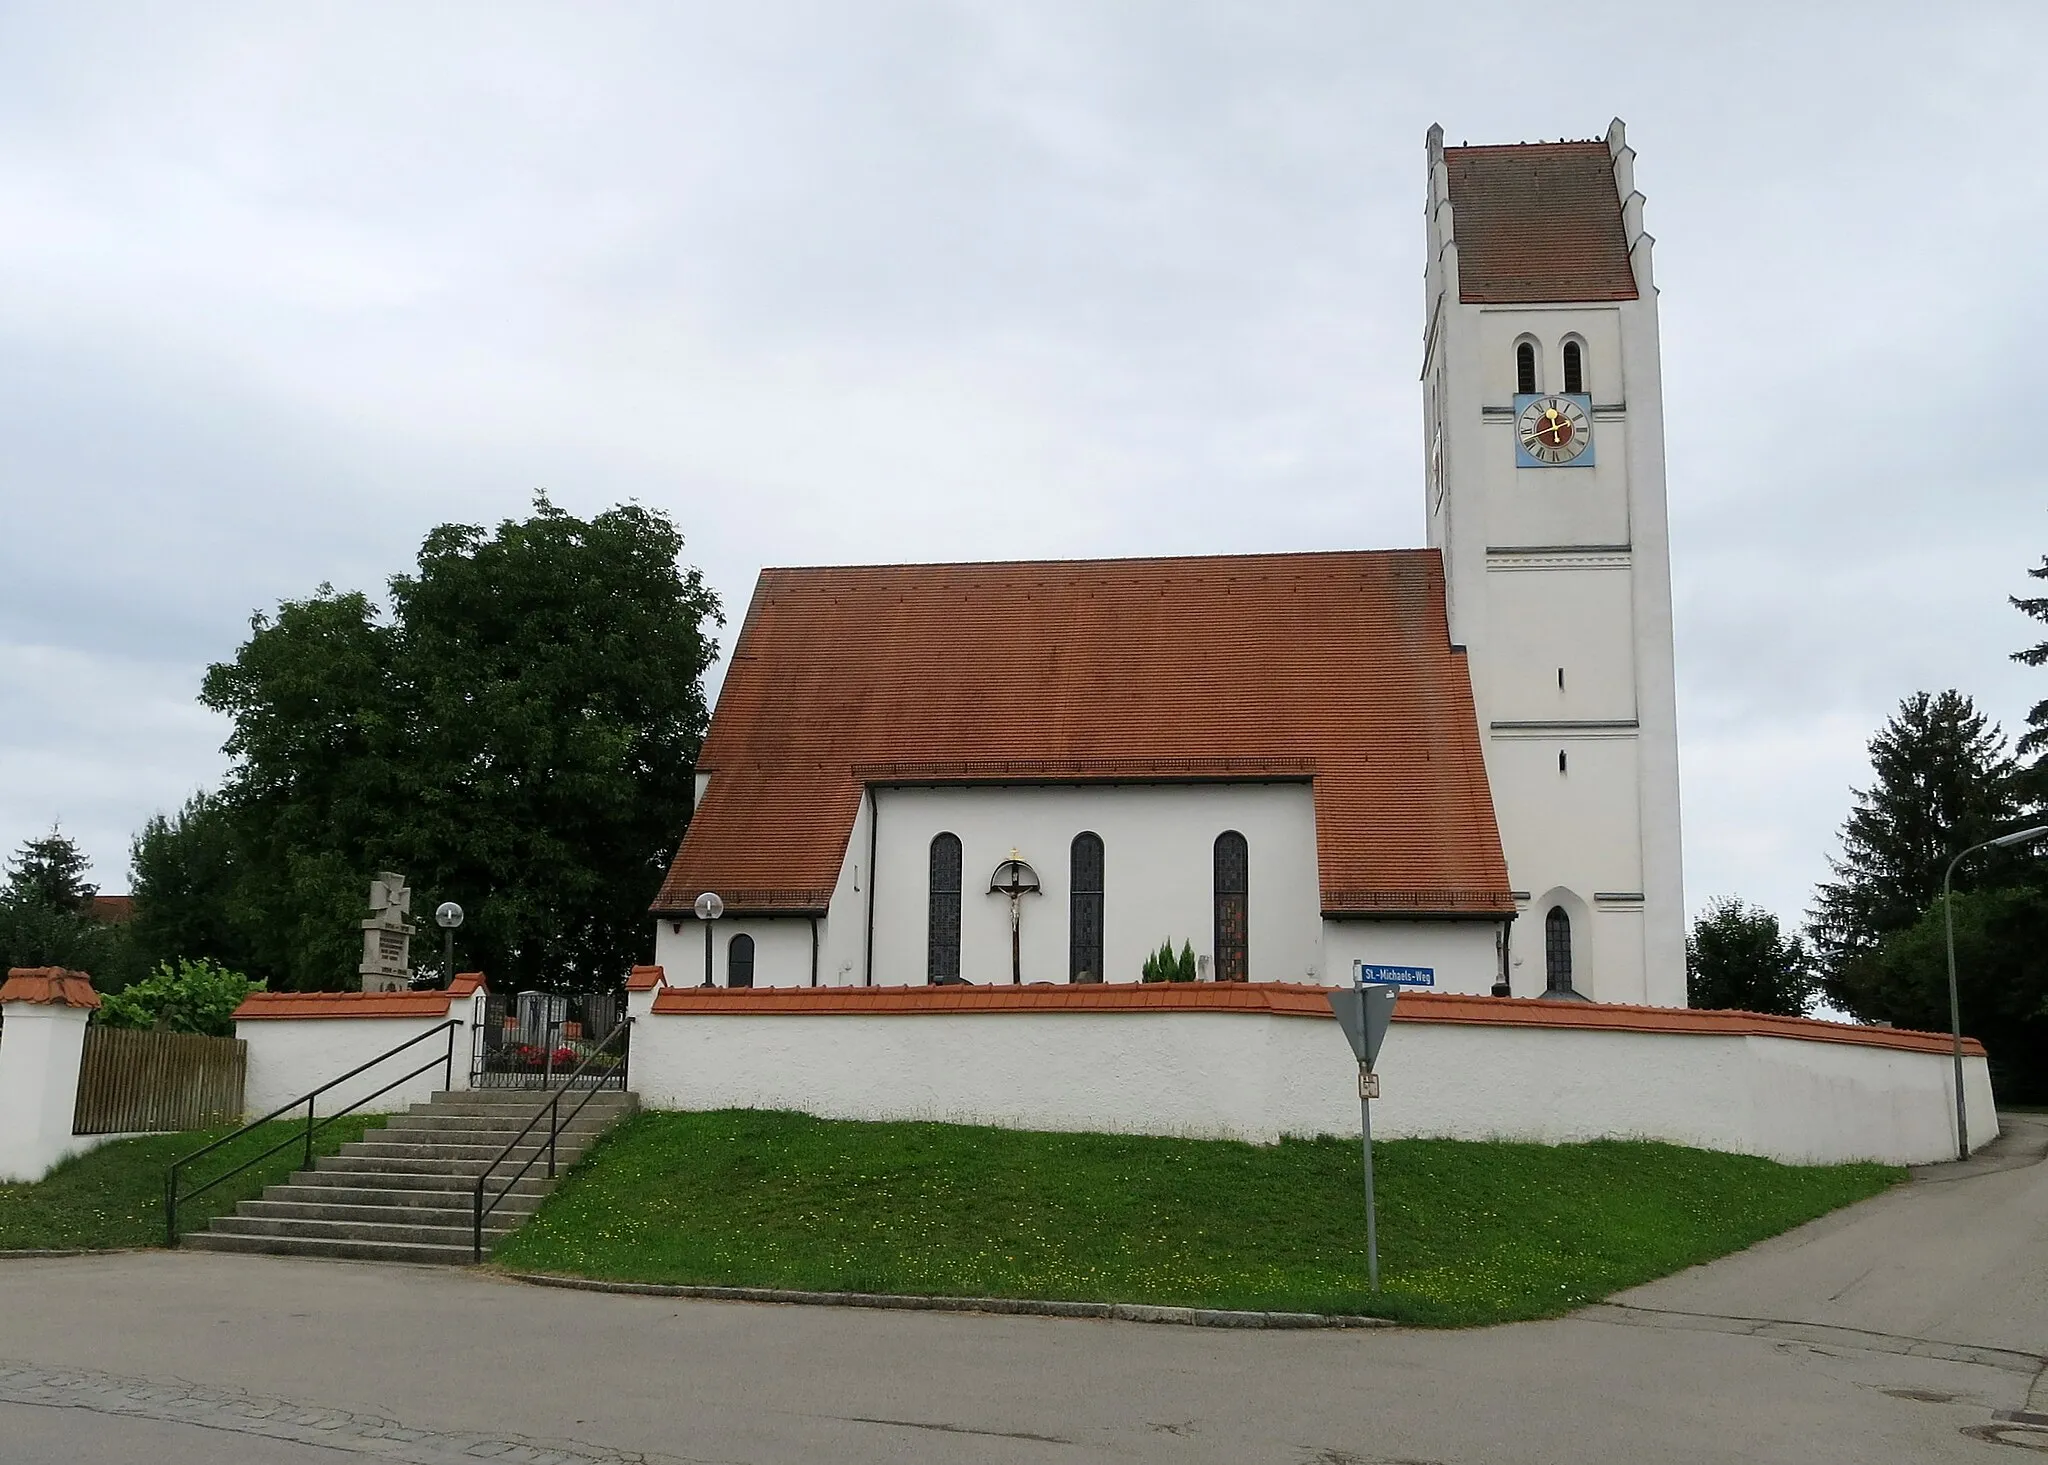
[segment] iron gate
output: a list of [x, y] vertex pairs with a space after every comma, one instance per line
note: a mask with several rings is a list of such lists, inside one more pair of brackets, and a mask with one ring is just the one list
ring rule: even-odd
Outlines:
[[509, 996], [492, 992], [486, 996], [484, 1020], [476, 1032], [471, 1078], [472, 1088], [547, 1088], [557, 1085], [595, 1053], [595, 1060], [575, 1083], [575, 1088], [625, 1088], [629, 1037], [597, 1052], [623, 1023], [624, 997], [614, 991], [570, 995], [529, 991]]

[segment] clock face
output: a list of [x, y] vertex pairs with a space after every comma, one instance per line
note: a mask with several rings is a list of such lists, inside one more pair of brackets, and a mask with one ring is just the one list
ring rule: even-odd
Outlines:
[[1555, 466], [1573, 463], [1591, 446], [1591, 426], [1587, 413], [1578, 400], [1566, 395], [1539, 395], [1527, 401], [1518, 414], [1516, 428], [1521, 451], [1533, 465]]

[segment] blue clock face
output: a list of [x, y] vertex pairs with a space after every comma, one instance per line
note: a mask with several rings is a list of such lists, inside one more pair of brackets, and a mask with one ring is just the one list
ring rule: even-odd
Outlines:
[[1594, 463], [1590, 398], [1582, 394], [1519, 394], [1515, 399], [1516, 462], [1518, 468], [1587, 467]]

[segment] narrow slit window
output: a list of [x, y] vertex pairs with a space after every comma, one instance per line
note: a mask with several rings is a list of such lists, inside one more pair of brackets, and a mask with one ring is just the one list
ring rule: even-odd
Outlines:
[[1248, 843], [1240, 832], [1228, 831], [1218, 837], [1214, 845], [1213, 883], [1214, 897], [1214, 957], [1215, 979], [1220, 982], [1248, 982]]
[[1076, 983], [1101, 983], [1104, 979], [1104, 844], [1099, 835], [1086, 831], [1073, 839], [1070, 854], [1071, 885], [1070, 898], [1070, 981]]
[[754, 984], [755, 941], [748, 934], [738, 934], [730, 939], [728, 954], [728, 988], [751, 988]]
[[1534, 344], [1526, 341], [1519, 344], [1516, 349], [1516, 363], [1517, 393], [1523, 395], [1533, 394], [1537, 391], [1536, 354]]
[[928, 924], [928, 982], [959, 978], [961, 972], [962, 846], [958, 835], [942, 833], [933, 838], [930, 847]]
[[1567, 754], [1565, 750], [1560, 750], [1558, 756], [1558, 770], [1562, 775], [1568, 771]]
[[1564, 391], [1568, 394], [1581, 394], [1585, 391], [1582, 353], [1582, 348], [1577, 341], [1567, 341], [1563, 347], [1563, 363]]

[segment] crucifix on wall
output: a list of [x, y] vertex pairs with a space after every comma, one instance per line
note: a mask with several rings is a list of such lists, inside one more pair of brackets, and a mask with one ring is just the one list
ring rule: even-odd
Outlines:
[[1023, 896], [1041, 894], [1041, 883], [1034, 869], [1020, 858], [1014, 847], [1009, 858], [998, 864], [992, 876], [988, 893], [1007, 895], [1009, 903], [1013, 985], [1021, 985], [1021, 905]]

